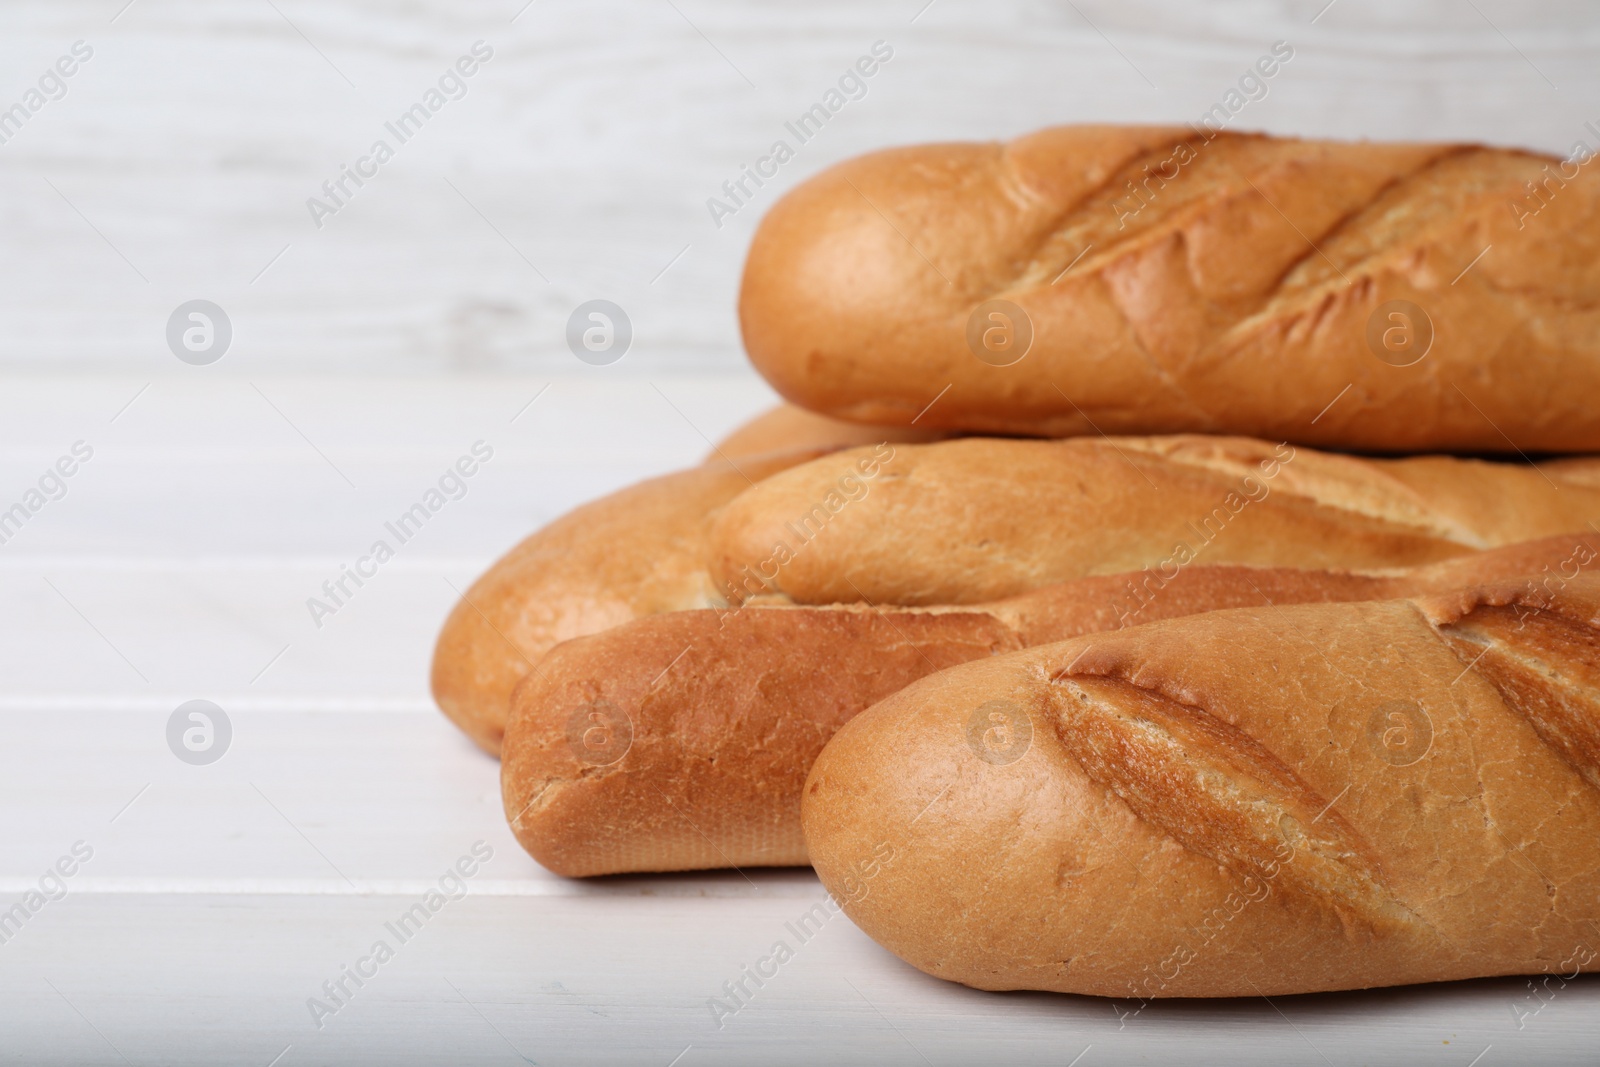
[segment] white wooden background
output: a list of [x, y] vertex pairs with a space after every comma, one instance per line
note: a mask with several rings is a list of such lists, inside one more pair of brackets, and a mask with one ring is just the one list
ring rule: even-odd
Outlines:
[[[0, 1061], [31, 1064], [634, 1063], [1320, 1063], [1508, 1064], [1592, 1060], [1600, 1032], [1600, 985], [1586, 978], [1536, 1002], [1521, 979], [1267, 1001], [1132, 1005], [1057, 996], [980, 994], [914, 973], [838, 917], [720, 1031], [705, 1005], [822, 893], [807, 871], [564, 882], [543, 872], [514, 845], [498, 807], [496, 770], [431, 709], [425, 678], [433, 634], [459, 587], [526, 531], [586, 498], [698, 458], [712, 438], [771, 400], [741, 361], [732, 309], [742, 253], [757, 217], [784, 188], [838, 159], [884, 143], [1009, 135], [1057, 120], [1171, 121], [1198, 117], [1278, 38], [1297, 55], [1235, 125], [1309, 134], [1485, 139], [1565, 151], [1600, 114], [1600, 13], [1589, 3], [1445, 2], [1064, 3], [952, 0], [761, 5], [723, 0], [495, 0], [38, 1], [0, 6], [0, 110], [81, 38], [95, 55], [0, 153], [0, 510], [80, 439], [95, 456], [0, 554], [0, 909], [81, 839], [95, 856], [0, 952]], [[703, 203], [880, 38], [895, 57], [748, 207], [717, 230]], [[453, 103], [319, 231], [303, 203], [480, 38], [496, 52]], [[496, 457], [437, 518], [320, 630], [303, 603], [480, 438]], [[319, 1030], [305, 1003], [478, 839], [495, 850], [480, 876]], [[620, 364], [591, 369], [566, 352], [561, 331], [575, 304], [599, 296], [627, 308], [637, 337]], [[171, 309], [198, 296], [224, 306], [236, 333], [228, 355], [208, 368], [179, 364], [162, 338]], [[166, 749], [166, 717], [192, 697], [224, 706], [236, 733], [221, 762], [192, 768]]]

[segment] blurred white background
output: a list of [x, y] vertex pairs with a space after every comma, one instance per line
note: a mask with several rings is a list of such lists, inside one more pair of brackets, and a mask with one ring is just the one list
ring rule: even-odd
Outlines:
[[[519, 373], [572, 371], [561, 333], [574, 305], [597, 296], [621, 303], [636, 324], [635, 348], [611, 376], [741, 368], [733, 305], [744, 249], [761, 213], [788, 188], [835, 161], [884, 145], [932, 140], [1005, 138], [1060, 121], [1177, 122], [1197, 120], [1276, 39], [1291, 43], [1296, 56], [1232, 125], [1311, 137], [1481, 140], [1564, 151], [1600, 113], [1600, 15], [1591, 3], [1480, 0], [1152, 3], [907, 0], [782, 5], [734, 0], [381, 2], [272, 0], [132, 0], [9, 3], [0, 14], [0, 106], [10, 105], [77, 39], [94, 49], [62, 99], [49, 103], [0, 149], [6, 239], [0, 270], [0, 355], [10, 366], [177, 374], [162, 332], [175, 305], [200, 296], [224, 306], [236, 327], [231, 353], [209, 376], [279, 373]], [[718, 230], [704, 202], [762, 152], [878, 39], [894, 48], [893, 60], [756, 197]], [[452, 102], [320, 231], [305, 204], [479, 39], [494, 54]]]
[[[1593, 3], [1498, 0], [1227, 2], [818, 2], [483, 0], [33, 0], [0, 9], [0, 512], [81, 440], [94, 457], [0, 549], [0, 911], [79, 839], [96, 850], [70, 888], [0, 948], [0, 1060], [31, 1063], [590, 1062], [1044, 1062], [1425, 1062], [1451, 1065], [1574, 1061], [1600, 1041], [1593, 983], [1575, 983], [1519, 1025], [1522, 979], [1281, 1002], [1151, 1006], [1130, 1022], [1104, 1001], [976, 994], [911, 972], [840, 919], [725, 1031], [711, 1027], [704, 1004], [822, 891], [808, 872], [570, 883], [542, 873], [504, 830], [494, 767], [433, 711], [425, 684], [434, 633], [458, 590], [522, 535], [575, 504], [647, 475], [696, 462], [713, 439], [773, 400], [742, 357], [734, 311], [741, 261], [758, 218], [785, 190], [840, 159], [892, 143], [1013, 136], [1053, 122], [1195, 122], [1278, 40], [1295, 56], [1230, 126], [1309, 136], [1481, 140], [1564, 152], [1600, 124], [1600, 10]], [[336, 1019], [313, 1028], [304, 1003], [477, 838], [497, 850], [481, 881]], [[315, 625], [306, 603], [477, 440], [496, 450], [481, 474], [335, 616]], [[894, 56], [744, 207], [717, 227], [705, 202], [757, 157], [879, 40]], [[217, 701], [234, 724], [227, 757], [201, 768], [175, 760], [164, 735], [172, 709], [194, 697]], [[602, 368], [577, 361], [563, 339], [570, 312], [592, 298], [624, 307], [635, 334], [625, 358]], [[168, 316], [192, 299], [215, 301], [232, 321], [232, 344], [217, 363], [191, 367], [167, 348]], [[384, 130], [480, 40], [493, 55], [407, 144]], [[306, 203], [381, 137], [398, 151], [319, 229]], [[77, 41], [94, 54], [16, 130], [3, 117]]]

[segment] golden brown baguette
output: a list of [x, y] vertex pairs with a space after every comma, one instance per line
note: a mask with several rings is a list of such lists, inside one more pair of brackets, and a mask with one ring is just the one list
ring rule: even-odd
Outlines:
[[508, 821], [525, 848], [551, 871], [570, 876], [806, 863], [798, 821], [798, 798], [805, 771], [834, 731], [853, 714], [932, 670], [1021, 646], [1008, 627], [983, 612], [899, 612], [888, 618], [866, 609], [825, 610], [751, 607], [737, 612], [690, 611], [659, 615], [554, 647], [516, 689], [503, 750], [502, 789]]
[[1555, 590], [1600, 556], [1600, 535], [1590, 533], [1526, 543], [1385, 576], [1217, 565], [1188, 567], [1158, 590], [1131, 588], [1136, 575], [1091, 577], [975, 608], [873, 610], [863, 606], [773, 607], [678, 612], [640, 619], [555, 647], [516, 690], [504, 745], [502, 783], [507, 816], [518, 839], [546, 868], [568, 875], [806, 863], [799, 818], [801, 788], [812, 762], [835, 731], [858, 712], [928, 673], [952, 664], [1083, 634], [1220, 608], [1386, 598], [1452, 589], [1523, 574], [1530, 588]]
[[525, 539], [475, 581], [448, 616], [436, 644], [432, 668], [433, 697], [445, 714], [487, 751], [498, 755], [511, 691], [537, 660], [556, 643], [610, 627], [641, 615], [705, 606], [719, 602], [706, 570], [706, 515], [764, 476], [820, 454], [814, 449], [717, 462], [642, 482], [575, 509]]
[[[924, 411], [917, 425], [974, 432], [1062, 436], [1091, 433], [1223, 432], [1370, 451], [1579, 451], [1600, 449], [1600, 173], [1550, 156], [1470, 145], [1341, 143], [1155, 127], [1066, 126], [999, 143], [933, 144], [878, 152], [837, 165], [797, 187], [774, 206], [753, 238], [739, 298], [744, 340], [755, 366], [790, 401], [834, 417], [902, 426]], [[1011, 366], [1022, 336], [1005, 323], [1031, 327], [1031, 348]], [[996, 299], [1022, 312], [991, 319]], [[973, 341], [987, 329], [1006, 354]]]
[[1244, 438], [1181, 435], [1041, 441], [970, 438], [927, 444], [886, 445], [837, 452], [767, 478], [730, 501], [712, 521], [712, 572], [723, 598], [736, 603], [746, 594], [777, 593], [800, 603], [972, 604], [1087, 575], [1151, 568], [1158, 578], [1193, 562], [1365, 570], [1416, 565], [1482, 549], [1584, 528], [1600, 514], [1600, 459], [1565, 460], [1541, 466], [1436, 457], [1369, 460]]
[[[446, 713], [490, 752], [498, 752], [510, 691], [542, 653], [557, 642], [655, 612], [738, 603], [759, 592], [810, 604], [857, 600], [904, 604], [977, 603], [1083, 575], [1151, 567], [1145, 588], [1190, 561], [1176, 542], [1203, 561], [1363, 569], [1403, 566], [1583, 526], [1600, 512], [1600, 461], [1570, 458], [1535, 468], [1433, 457], [1396, 461], [1362, 460], [1244, 439], [1179, 436], [1038, 442], [977, 439], [920, 445], [885, 443], [817, 459], [817, 451], [744, 457], [647, 482], [576, 510], [529, 538], [482, 576], [453, 611], [438, 641], [433, 672], [435, 698]], [[704, 523], [721, 508], [708, 540]], [[782, 542], [794, 558], [773, 551]]]
[[803, 823], [810, 856], [824, 883], [864, 932], [924, 972], [984, 989], [1039, 989], [1127, 998], [1270, 995], [1592, 967], [1600, 912], [1600, 578], [1584, 573], [1551, 594], [1520, 581], [1411, 600], [1232, 609], [1074, 639], [952, 668], [915, 683], [850, 721], [821, 753], [804, 788]]
[[881, 442], [921, 442], [937, 440], [950, 434], [935, 430], [926, 430], [913, 426], [876, 426], [832, 418], [789, 404], [781, 404], [742, 424], [714, 445], [705, 462], [732, 460], [774, 452], [809, 448], [828, 450], [866, 445]]

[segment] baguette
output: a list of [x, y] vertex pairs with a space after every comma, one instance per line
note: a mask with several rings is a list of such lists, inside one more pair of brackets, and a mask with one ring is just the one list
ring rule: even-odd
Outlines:
[[706, 606], [718, 602], [706, 568], [705, 524], [708, 513], [767, 475], [820, 454], [812, 449], [714, 462], [643, 482], [573, 510], [522, 541], [473, 583], [448, 616], [436, 644], [431, 671], [432, 693], [442, 711], [485, 750], [498, 756], [512, 689], [546, 651], [561, 641], [611, 627], [641, 615]]
[[1600, 910], [1600, 577], [1582, 573], [1552, 594], [1519, 581], [1409, 600], [1233, 609], [1074, 639], [952, 668], [913, 684], [847, 723], [820, 755], [804, 788], [803, 827], [813, 865], [842, 908], [877, 942], [927, 973], [983, 989], [1037, 989], [1125, 998], [1273, 995], [1594, 967]]
[[963, 431], [1048, 436], [1108, 433], [1222, 432], [1373, 451], [1579, 451], [1600, 449], [1600, 174], [1551, 156], [1471, 145], [1340, 143], [1163, 127], [1065, 126], [1007, 142], [923, 145], [878, 152], [837, 165], [797, 187], [774, 206], [753, 236], [738, 301], [745, 345], [756, 367], [785, 399], [837, 418]]
[[[646, 482], [576, 510], [527, 539], [487, 572], [455, 607], [439, 638], [433, 665], [434, 695], [441, 708], [486, 750], [498, 754], [510, 692], [544, 652], [560, 641], [658, 612], [744, 603], [751, 596], [813, 604], [861, 600], [909, 605], [981, 603], [1084, 575], [1152, 567], [1137, 583], [1148, 592], [1195, 557], [1207, 561], [1367, 570], [1410, 565], [1578, 528], [1600, 513], [1600, 460], [1568, 459], [1533, 467], [1429, 457], [1391, 461], [1362, 460], [1244, 439], [1171, 437], [1034, 441], [971, 439], [925, 444], [889, 444], [824, 455], [816, 449], [747, 456]], [[779, 543], [793, 546], [793, 560], [773, 552]]]
[[570, 877], [640, 871], [805, 864], [807, 856], [800, 826], [800, 795], [807, 772], [829, 737], [854, 715], [926, 674], [950, 665], [1084, 634], [1220, 608], [1389, 598], [1457, 588], [1527, 574], [1533, 588], [1555, 589], [1600, 557], [1600, 535], [1589, 533], [1522, 544], [1394, 574], [1376, 575], [1229, 566], [1196, 566], [1184, 570], [1156, 594], [1136, 601], [1127, 588], [1133, 576], [1094, 576], [973, 608], [871, 610], [860, 605], [688, 611], [643, 618], [555, 647], [515, 691], [505, 737], [502, 787], [507, 816], [519, 841], [545, 867]]
[[710, 530], [711, 568], [723, 597], [733, 604], [753, 594], [783, 595], [798, 603], [969, 604], [989, 601], [1080, 576], [1149, 569], [1153, 583], [1193, 562], [1362, 570], [1418, 565], [1478, 550], [1580, 529], [1600, 516], [1600, 458], [1571, 459], [1538, 466], [1435, 457], [1375, 461], [1248, 439], [1181, 436], [1034, 441], [978, 438], [844, 450], [783, 471], [742, 492], [716, 514]]

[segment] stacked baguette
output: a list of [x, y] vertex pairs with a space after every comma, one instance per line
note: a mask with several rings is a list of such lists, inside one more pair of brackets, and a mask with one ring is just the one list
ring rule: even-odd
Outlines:
[[[1050, 129], [1004, 144], [946, 144], [884, 151], [844, 163], [805, 183], [773, 208], [752, 242], [739, 303], [746, 345], [754, 364], [786, 399], [819, 412], [864, 421], [1007, 434], [1219, 432], [1374, 451], [1576, 451], [1600, 448], [1600, 213], [1600, 174], [1548, 156], [1471, 145], [1338, 143], [1167, 128], [1074, 126]], [[998, 342], [980, 359], [968, 341], [974, 323]]]
[[1270, 995], [1593, 966], [1600, 873], [1600, 579], [1581, 574], [1551, 598], [1519, 581], [1411, 599], [1220, 610], [996, 657], [924, 678], [853, 719], [823, 751], [808, 780], [803, 815], [812, 862], [851, 916], [873, 937], [924, 971], [986, 989], [1034, 988], [1121, 997]]
[[[554, 648], [514, 692], [503, 754], [505, 799], [513, 830], [529, 852], [550, 870], [572, 877], [638, 871], [803, 864], [809, 861], [800, 821], [802, 788], [811, 765], [836, 732], [865, 709], [919, 679], [958, 664], [1119, 628], [1126, 619], [1126, 575], [1076, 579], [991, 603], [961, 607], [875, 609], [861, 604], [691, 610], [642, 618]], [[1201, 564], [1183, 571], [1135, 614], [1142, 624], [1219, 609], [1391, 599], [1440, 593], [1521, 577], [1533, 588], [1600, 560], [1600, 536], [1592, 532], [1548, 538], [1380, 576], [1283, 568]], [[824, 846], [848, 853], [850, 845], [826, 840]]]
[[[755, 364], [793, 402], [733, 433], [701, 466], [614, 493], [536, 532], [472, 585], [443, 627], [432, 672], [440, 708], [502, 763], [507, 819], [530, 854], [566, 876], [809, 863], [861, 928], [919, 968], [970, 985], [1145, 997], [1297, 992], [1536, 970], [1566, 961], [1585, 930], [1599, 931], [1600, 725], [1600, 457], [1530, 459], [1517, 453], [1600, 450], [1600, 184], [1584, 173], [1550, 185], [1551, 159], [1473, 146], [1349, 145], [1157, 129], [1064, 127], [1001, 146], [946, 145], [884, 152], [828, 170], [778, 203], [753, 240], [739, 310]], [[1514, 206], [1540, 180], [1551, 195], [1536, 220]], [[1502, 461], [1442, 454], [1510, 452]]]

